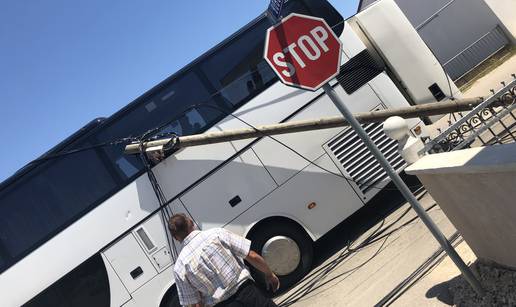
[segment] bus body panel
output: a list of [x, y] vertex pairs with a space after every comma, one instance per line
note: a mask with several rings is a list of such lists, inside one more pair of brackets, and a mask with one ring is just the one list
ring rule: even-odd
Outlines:
[[136, 291], [132, 293], [132, 298], [133, 304], [130, 306], [140, 307], [159, 306], [166, 292], [169, 288], [173, 286], [173, 267], [171, 266], [161, 273], [157, 275], [144, 286], [140, 288]]
[[[118, 284], [122, 284], [126, 289], [133, 301], [132, 306], [158, 306], [166, 292], [174, 283], [173, 274], [173, 264], [170, 248], [173, 239], [167, 233], [167, 228], [165, 219], [162, 211], [158, 211], [151, 216], [131, 231], [104, 250], [102, 253], [111, 269], [107, 273], [113, 273], [113, 279], [116, 279]], [[167, 207], [173, 210], [179, 210], [182, 206], [178, 200], [175, 200]], [[131, 272], [140, 267], [143, 272], [140, 276], [131, 277]], [[112, 302], [111, 306], [121, 306], [120, 300], [115, 303], [112, 297]], [[127, 247], [127, 242], [138, 246]], [[174, 241], [177, 248], [181, 246]]]
[[[158, 273], [150, 261], [132, 233], [129, 234], [117, 242], [104, 253], [110, 264], [117, 273], [119, 277], [130, 293], [134, 292], [152, 278]], [[128, 251], [132, 251], [129, 254]]]
[[[315, 241], [343, 220], [364, 205], [346, 180], [322, 170], [316, 166], [310, 165], [244, 213], [226, 227], [234, 232], [247, 226], [270, 217], [280, 216], [289, 218], [303, 226]], [[338, 173], [339, 171], [327, 155], [323, 154], [320, 158], [316, 159], [314, 163], [332, 171]], [[317, 205], [314, 209], [309, 209], [308, 205], [313, 202]], [[303, 185], [303, 189], [298, 188]]]
[[[343, 127], [337, 128], [309, 131], [274, 136], [274, 138], [289, 146], [297, 152], [294, 152], [276, 141], [270, 138], [265, 137], [252, 147], [270, 173], [278, 184], [282, 184], [286, 180], [294, 175], [324, 153], [322, 145], [347, 128]], [[338, 116], [340, 113], [328, 97], [324, 94], [288, 121], [293, 121], [334, 116]], [[340, 86], [334, 88], [340, 96], [351, 102], [350, 107], [356, 110], [368, 110], [373, 109], [378, 105], [382, 103], [367, 85], [351, 95], [347, 95]]]
[[106, 267], [106, 269], [109, 281], [110, 301], [110, 306], [121, 306], [130, 300], [131, 296], [120, 279], [115, 271], [109, 262], [104, 254], [102, 254], [102, 258]]
[[[173, 199], [181, 192], [208, 173], [222, 164], [232, 156], [236, 154], [234, 147], [228, 142], [192, 147], [182, 149], [172, 155], [153, 168], [157, 179], [161, 183], [166, 199]], [[208, 131], [217, 131], [219, 127], [214, 127]]]
[[[130, 229], [158, 208], [156, 197], [146, 175], [139, 178], [106, 201], [96, 209], [92, 211], [44, 244], [39, 248], [0, 275], [0, 287], [3, 293], [16, 293], [16, 295], [0, 295], [0, 306], [19, 306], [31, 299], [33, 296], [49, 286], [107, 245], [115, 238]], [[37, 276], [37, 278], [22, 278], [26, 276]]]
[[202, 229], [208, 229], [219, 225], [223, 225], [237, 216], [277, 187], [277, 185], [273, 180], [258, 158], [252, 150], [247, 150], [239, 156], [234, 159], [205, 180], [180, 197], [181, 202], [185, 205], [192, 216], [199, 224]]

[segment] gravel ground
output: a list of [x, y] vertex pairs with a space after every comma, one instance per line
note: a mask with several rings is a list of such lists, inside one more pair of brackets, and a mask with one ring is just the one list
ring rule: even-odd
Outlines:
[[477, 262], [473, 268], [478, 274], [481, 283], [487, 293], [484, 297], [479, 297], [469, 285], [462, 277], [458, 277], [450, 281], [450, 285], [449, 289], [453, 296], [454, 305], [459, 307], [468, 306], [516, 306], [516, 271], [509, 270]]

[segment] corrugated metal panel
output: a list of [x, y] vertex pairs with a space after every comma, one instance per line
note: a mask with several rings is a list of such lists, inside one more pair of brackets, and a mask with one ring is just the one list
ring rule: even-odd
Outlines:
[[461, 77], [473, 69], [509, 43], [509, 41], [501, 28], [498, 26], [487, 33], [445, 63], [444, 66], [451, 78], [455, 80]]

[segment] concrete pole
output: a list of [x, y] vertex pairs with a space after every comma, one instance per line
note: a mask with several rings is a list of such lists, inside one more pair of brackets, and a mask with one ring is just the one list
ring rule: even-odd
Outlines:
[[485, 293], [481, 285], [470, 269], [464, 262], [447, 239], [438, 228], [436, 224], [432, 221], [430, 217], [400, 177], [370, 138], [359, 122], [355, 119], [344, 103], [329, 84], [327, 82], [323, 87], [324, 91], [331, 99], [347, 121], [375, 157], [408, 202], [444, 250], [452, 260], [479, 296], [484, 296]]
[[[309, 120], [295, 121], [277, 124], [265, 125], [257, 126], [256, 129], [252, 128], [247, 128], [224, 131], [209, 132], [201, 134], [162, 139], [143, 143], [144, 147], [147, 151], [158, 150], [164, 145], [169, 145], [173, 141], [174, 148], [180, 148], [253, 138], [262, 137], [265, 135], [275, 135], [315, 130], [349, 126], [348, 121], [340, 116]], [[467, 99], [433, 103], [390, 109], [367, 112], [362, 112], [354, 114], [354, 118], [361, 123], [383, 122], [388, 118], [394, 116], [399, 116], [403, 118], [416, 118], [471, 110], [484, 100], [480, 98]], [[139, 144], [128, 144], [125, 150], [125, 154], [138, 154], [140, 149]]]

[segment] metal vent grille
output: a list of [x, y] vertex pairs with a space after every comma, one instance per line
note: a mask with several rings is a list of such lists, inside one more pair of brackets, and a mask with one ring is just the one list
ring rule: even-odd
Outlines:
[[[364, 195], [372, 189], [379, 186], [382, 182], [387, 180], [388, 176], [377, 161], [358, 136], [352, 129], [347, 129], [346, 131], [332, 140], [325, 146], [331, 153], [334, 159], [352, 179]], [[383, 123], [375, 123], [371, 124], [366, 124], [362, 125], [368, 134], [393, 167], [397, 170], [404, 168], [405, 164], [397, 149], [397, 141], [393, 140], [386, 136], [383, 130]]]

